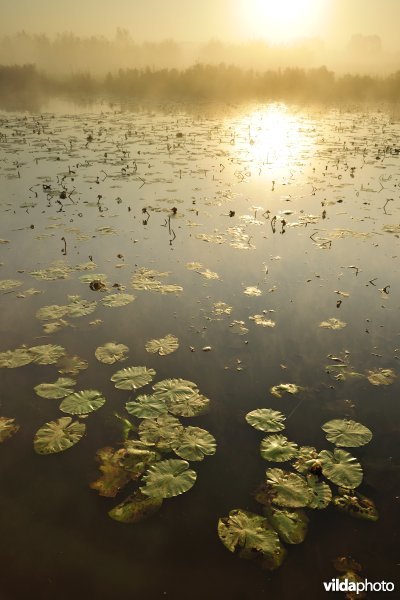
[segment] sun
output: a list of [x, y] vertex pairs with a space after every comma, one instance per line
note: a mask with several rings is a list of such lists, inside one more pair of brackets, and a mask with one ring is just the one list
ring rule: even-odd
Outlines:
[[327, 14], [328, 5], [330, 0], [240, 0], [240, 15], [243, 33], [248, 32], [249, 36], [265, 39], [273, 43], [289, 43], [299, 38], [318, 36], [320, 26]]

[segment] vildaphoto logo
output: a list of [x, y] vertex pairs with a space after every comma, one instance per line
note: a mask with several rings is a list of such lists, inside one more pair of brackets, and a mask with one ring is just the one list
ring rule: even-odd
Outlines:
[[387, 582], [383, 581], [377, 582], [371, 582], [366, 579], [363, 581], [354, 581], [347, 579], [342, 580], [337, 578], [327, 582], [323, 582], [324, 587], [326, 592], [356, 592], [356, 594], [368, 591], [377, 592], [381, 591], [384, 592], [390, 592], [394, 591], [395, 587], [393, 582]]

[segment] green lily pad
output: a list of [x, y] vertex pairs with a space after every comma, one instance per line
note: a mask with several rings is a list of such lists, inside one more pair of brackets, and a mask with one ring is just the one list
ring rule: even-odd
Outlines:
[[161, 461], [150, 467], [143, 479], [145, 486], [141, 488], [142, 493], [153, 498], [170, 498], [181, 494], [191, 489], [195, 483], [197, 475], [195, 471], [189, 469], [189, 463], [184, 460], [170, 459]]
[[260, 447], [261, 456], [266, 460], [277, 462], [284, 462], [293, 458], [297, 455], [298, 445], [289, 441], [286, 437], [279, 434], [266, 436], [262, 441]]
[[36, 386], [33, 388], [38, 396], [49, 399], [61, 399], [73, 393], [73, 388], [76, 384], [75, 380], [68, 378], [59, 378], [53, 383], [43, 383]]
[[267, 510], [268, 519], [272, 526], [278, 534], [282, 541], [289, 544], [298, 544], [303, 542], [307, 533], [309, 520], [304, 511], [290, 511], [283, 509], [272, 508]]
[[69, 317], [76, 318], [88, 315], [92, 313], [96, 309], [97, 305], [97, 301], [88, 301], [84, 299], [77, 295], [67, 297], [71, 301], [67, 306], [67, 313]]
[[66, 354], [66, 349], [60, 346], [48, 344], [46, 345], [42, 345], [29, 348], [29, 351], [32, 357], [33, 362], [40, 365], [44, 365], [55, 364], [60, 358]]
[[135, 300], [135, 296], [128, 294], [121, 293], [119, 294], [111, 294], [106, 296], [102, 298], [102, 304], [107, 307], [121, 307], [127, 305]]
[[14, 289], [22, 285], [22, 282], [21, 282], [17, 280], [0, 280], [0, 291], [6, 291]]
[[195, 384], [190, 381], [179, 379], [167, 379], [153, 385], [154, 395], [163, 398], [167, 405], [169, 411], [173, 414], [178, 416], [191, 417], [199, 415], [205, 412], [209, 405], [209, 399], [200, 394]]
[[347, 490], [343, 490], [342, 494], [333, 498], [332, 503], [339, 511], [344, 512], [355, 518], [376, 522], [379, 518], [379, 515], [375, 505], [370, 499], [356, 492], [350, 492]]
[[293, 467], [302, 474], [308, 473], [315, 463], [319, 463], [319, 454], [315, 447], [303, 446], [298, 449], [296, 459], [293, 463]]
[[135, 493], [127, 498], [121, 503], [108, 512], [109, 516], [116, 521], [127, 524], [137, 523], [149, 517], [159, 510], [163, 502], [162, 498], [154, 498], [143, 495], [139, 489]]
[[126, 409], [128, 413], [139, 418], [146, 419], [154, 419], [167, 414], [168, 410], [163, 398], [152, 395], [140, 395], [135, 400], [126, 403]]
[[155, 369], [148, 369], [142, 365], [137, 367], [130, 367], [117, 371], [110, 379], [114, 382], [116, 388], [124, 390], [134, 390], [142, 387], [150, 383], [156, 374]]
[[396, 376], [395, 372], [391, 369], [377, 369], [373, 370], [367, 371], [367, 378], [369, 382], [373, 385], [377, 386], [388, 385], [392, 384]]
[[27, 365], [33, 361], [33, 357], [28, 348], [19, 348], [15, 350], [9, 350], [0, 353], [0, 367], [7, 368], [15, 368]]
[[113, 364], [118, 361], [126, 360], [127, 356], [126, 355], [129, 349], [126, 345], [122, 344], [118, 344], [114, 342], [110, 342], [98, 347], [95, 351], [95, 355], [98, 360], [103, 363], [108, 364]]
[[18, 431], [20, 427], [15, 423], [15, 419], [11, 418], [4, 417], [0, 417], [0, 443], [3, 442], [14, 434]]
[[45, 306], [40, 309], [36, 313], [36, 317], [40, 320], [55, 320], [60, 319], [68, 313], [68, 307], [60, 305], [48, 305], [50, 306]]
[[216, 440], [209, 432], [203, 429], [189, 426], [185, 428], [182, 434], [177, 438], [172, 447], [175, 453], [182, 458], [189, 461], [201, 461], [206, 455], [214, 455], [216, 451]]
[[270, 393], [274, 396], [278, 398], [282, 397], [284, 393], [288, 393], [292, 395], [296, 394], [303, 390], [303, 388], [295, 384], [289, 383], [285, 384], [280, 384], [276, 386], [271, 387], [270, 389]]
[[86, 360], [82, 359], [78, 356], [62, 356], [57, 362], [58, 372], [61, 374], [65, 374], [78, 375], [79, 371], [84, 370], [88, 368], [88, 364]]
[[344, 322], [338, 319], [334, 318], [331, 318], [325, 321], [324, 321], [319, 324], [319, 327], [327, 329], [335, 330], [339, 330], [344, 328], [347, 324]]
[[277, 533], [271, 527], [265, 517], [239, 509], [235, 509], [230, 512], [228, 517], [219, 519], [218, 526], [218, 534], [221, 541], [230, 552], [239, 552], [239, 557], [247, 559], [256, 559], [261, 560], [264, 567], [270, 570], [277, 568], [283, 561], [285, 555], [285, 551], [281, 544]]
[[106, 400], [98, 390], [85, 390], [83, 391], [73, 393], [63, 400], [60, 405], [60, 410], [63, 412], [74, 415], [84, 415], [95, 411], [102, 407], [106, 401]]
[[156, 395], [159, 395], [172, 402], [182, 397], [189, 397], [199, 392], [196, 384], [190, 381], [181, 379], [178, 379], [166, 379], [159, 382], [153, 385], [153, 389]]
[[138, 477], [152, 464], [160, 460], [161, 456], [155, 449], [154, 445], [146, 443], [140, 440], [126, 440], [124, 446], [124, 447], [119, 450], [116, 455], [119, 465], [126, 470], [130, 472], [133, 476]]
[[332, 452], [325, 450], [321, 451], [319, 455], [322, 467], [322, 472], [325, 477], [337, 485], [350, 489], [356, 489], [361, 483], [363, 478], [363, 474], [361, 466], [357, 460], [349, 452], [337, 448]]
[[102, 474], [98, 479], [90, 484], [90, 488], [97, 490], [101, 496], [108, 497], [115, 497], [119, 490], [123, 488], [132, 478], [132, 474], [120, 465], [120, 454], [111, 447], [106, 447], [97, 451], [96, 456], [97, 459], [100, 464], [99, 468]]
[[169, 333], [166, 337], [158, 339], [153, 339], [147, 342], [145, 346], [146, 351], [150, 353], [157, 353], [162, 356], [170, 354], [177, 350], [179, 347], [179, 342], [177, 338]]
[[39, 454], [48, 454], [62, 452], [72, 447], [82, 438], [86, 431], [86, 425], [77, 421], [73, 422], [71, 417], [61, 417], [58, 420], [46, 423], [36, 432], [33, 443], [35, 451]]
[[307, 482], [311, 491], [311, 500], [309, 504], [308, 503], [308, 508], [317, 509], [323, 509], [327, 507], [331, 501], [332, 497], [332, 493], [330, 488], [328, 484], [320, 480], [317, 476], [310, 473], [307, 476]]
[[372, 433], [368, 428], [361, 424], [352, 420], [344, 419], [335, 419], [325, 423], [322, 427], [323, 431], [325, 431], [327, 440], [333, 443], [337, 446], [352, 447], [358, 447], [369, 443], [372, 438]]
[[271, 491], [273, 503], [283, 507], [295, 508], [299, 508], [307, 506], [311, 499], [311, 491], [305, 479], [301, 475], [293, 473], [276, 468], [266, 470], [267, 479], [267, 483]]
[[258, 430], [265, 432], [277, 432], [282, 430], [286, 427], [283, 422], [286, 418], [283, 414], [278, 411], [270, 409], [257, 409], [248, 413], [245, 417], [246, 421], [253, 427]]
[[139, 436], [141, 440], [147, 443], [155, 444], [158, 449], [162, 451], [172, 450], [173, 445], [183, 432], [184, 428], [178, 419], [170, 415], [166, 415], [155, 419], [146, 419], [142, 421], [139, 427]]

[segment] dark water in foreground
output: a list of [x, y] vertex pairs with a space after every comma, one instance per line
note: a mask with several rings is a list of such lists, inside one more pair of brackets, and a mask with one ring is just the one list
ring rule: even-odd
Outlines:
[[[0, 446], [0, 516], [1, 600], [40, 599], [180, 599], [326, 598], [322, 582], [337, 576], [332, 563], [338, 556], [351, 556], [362, 565], [362, 578], [395, 582], [398, 590], [399, 437], [398, 378], [389, 386], [373, 386], [366, 377], [367, 371], [382, 368], [398, 372], [399, 331], [400, 125], [387, 112], [319, 111], [277, 104], [258, 105], [214, 115], [178, 108], [166, 111], [104, 111], [0, 115], [1, 240], [0, 279], [20, 281], [20, 286], [1, 292], [0, 351], [39, 344], [58, 344], [89, 363], [77, 376], [77, 389], [100, 389], [108, 402], [87, 418], [87, 435], [67, 452], [45, 456], [36, 455], [31, 444], [38, 427], [61, 416], [59, 401], [39, 398], [32, 387], [58, 378], [56, 364], [1, 369], [0, 416], [14, 417], [21, 430]], [[251, 428], [243, 418], [248, 411], [266, 407], [281, 411], [287, 416], [285, 435], [297, 444], [332, 449], [320, 426], [330, 419], [349, 417], [369, 427], [375, 435], [369, 445], [349, 450], [361, 463], [365, 476], [359, 491], [374, 501], [381, 517], [376, 523], [354, 519], [331, 508], [309, 512], [309, 532], [303, 544], [288, 547], [287, 560], [272, 574], [229, 553], [217, 537], [217, 522], [235, 507], [262, 514], [252, 495], [268, 467], [288, 468], [286, 464], [265, 463], [258, 451], [263, 434]], [[141, 364], [156, 370], [155, 381], [177, 377], [194, 381], [211, 402], [209, 413], [184, 422], [208, 430], [217, 439], [217, 454], [190, 466], [197, 471], [197, 483], [188, 493], [165, 501], [159, 513], [134, 526], [112, 521], [106, 512], [129, 494], [123, 491], [115, 498], [101, 498], [88, 484], [98, 477], [95, 451], [121, 442], [121, 431], [113, 413], [123, 414], [130, 393], [116, 389], [109, 378], [120, 368]], [[93, 291], [78, 278], [92, 271], [71, 270], [67, 279], [37, 280], [29, 272], [47, 268], [55, 260], [71, 266], [94, 261], [95, 270], [137, 297], [131, 304], [113, 309], [101, 304], [102, 293]], [[43, 306], [66, 303], [68, 294], [99, 302], [94, 313], [74, 319], [54, 333], [46, 334], [35, 312]], [[171, 274], [162, 282], [181, 285], [183, 292], [163, 294], [132, 289], [131, 279], [140, 266]], [[131, 349], [127, 361], [108, 366], [95, 360], [94, 349], [110, 340], [125, 344]], [[364, 376], [338, 381], [325, 372], [330, 359], [347, 351], [352, 368]], [[145, 342], [170, 333], [179, 338], [179, 350], [167, 356], [146, 353]], [[268, 392], [272, 386], [290, 381], [306, 389], [298, 395], [276, 398]], [[248, 317], [264, 314], [277, 324], [272, 328], [258, 325]], [[347, 324], [338, 331], [318, 327], [330, 317]], [[221, 301], [232, 307], [231, 313], [215, 317], [213, 304]], [[198, 272], [207, 269], [218, 275], [212, 280]], [[258, 287], [259, 295], [244, 294], [247, 287]], [[202, 263], [195, 271], [186, 266], [191, 262]], [[238, 320], [246, 330], [236, 334]], [[32, 287], [41, 294], [23, 294]]]

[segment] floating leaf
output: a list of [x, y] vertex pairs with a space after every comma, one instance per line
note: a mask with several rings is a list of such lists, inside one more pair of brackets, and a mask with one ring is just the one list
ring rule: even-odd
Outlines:
[[81, 298], [77, 295], [69, 296], [70, 303], [67, 306], [67, 313], [69, 317], [76, 318], [88, 315], [92, 313], [96, 309], [97, 303], [96, 301], [88, 301]]
[[189, 426], [185, 428], [182, 434], [177, 438], [172, 447], [175, 453], [182, 458], [189, 461], [201, 461], [206, 455], [214, 455], [216, 451], [216, 440], [209, 432], [203, 429]]
[[142, 365], [137, 367], [130, 367], [117, 371], [110, 379], [114, 382], [116, 388], [124, 390], [134, 390], [144, 386], [151, 382], [156, 374], [155, 369], [148, 369]]
[[369, 382], [373, 385], [377, 386], [388, 385], [392, 384], [396, 376], [395, 372], [391, 369], [377, 369], [373, 370], [367, 371], [367, 378]]
[[264, 327], [270, 328], [274, 328], [276, 324], [275, 322], [271, 320], [266, 318], [265, 315], [261, 315], [258, 314], [251, 316], [248, 318], [253, 321], [258, 325]]
[[156, 418], [167, 414], [168, 410], [163, 398], [155, 395], [139, 395], [135, 400], [126, 403], [126, 409], [128, 413], [139, 418], [150, 419]]
[[195, 483], [197, 475], [195, 471], [189, 469], [189, 464], [186, 460], [169, 459], [157, 463], [149, 468], [146, 475], [142, 476], [146, 486], [141, 488], [142, 493], [153, 498], [170, 498], [181, 494], [191, 489]]
[[289, 544], [298, 544], [303, 542], [307, 533], [309, 520], [305, 513], [301, 510], [295, 511], [290, 511], [283, 509], [272, 508], [267, 510], [268, 519], [272, 526], [278, 534], [282, 541]]
[[55, 421], [49, 422], [44, 425], [36, 432], [33, 443], [35, 451], [39, 454], [48, 454], [61, 452], [66, 450], [75, 445], [84, 436], [86, 429], [86, 425], [77, 421], [73, 422], [71, 417], [62, 417]]
[[266, 460], [277, 462], [284, 462], [293, 458], [297, 455], [298, 445], [289, 441], [285, 436], [278, 434], [266, 436], [262, 441], [260, 447], [261, 456]]
[[337, 485], [350, 489], [355, 489], [360, 485], [363, 477], [363, 473], [359, 462], [348, 452], [340, 449], [336, 449], [332, 452], [325, 450], [321, 451], [319, 456], [322, 466], [322, 471], [325, 477]]
[[115, 520], [122, 523], [131, 524], [139, 522], [147, 518], [157, 512], [162, 505], [162, 498], [154, 498], [143, 495], [139, 489], [135, 493], [127, 498], [121, 503], [108, 512], [110, 517]]
[[254, 296], [257, 297], [262, 295], [262, 292], [258, 287], [254, 286], [248, 286], [250, 287], [246, 287], [243, 293], [246, 295], [250, 296]]
[[83, 390], [85, 391], [76, 392], [70, 395], [63, 400], [60, 405], [60, 410], [63, 412], [74, 415], [84, 415], [95, 411], [102, 407], [106, 401], [102, 394], [96, 390]]
[[319, 456], [317, 450], [313, 447], [303, 446], [299, 448], [296, 459], [293, 463], [293, 467], [302, 474], [308, 473], [314, 464], [315, 463], [319, 464]]
[[0, 353], [0, 367], [11, 368], [15, 368], [27, 365], [33, 361], [33, 357], [28, 348], [19, 348], [15, 350], [10, 350]]
[[121, 307], [127, 305], [135, 300], [135, 296], [129, 294], [125, 294], [121, 293], [122, 294], [111, 294], [103, 297], [101, 301], [104, 306], [109, 307]]
[[79, 371], [84, 370], [88, 368], [88, 363], [84, 360], [77, 356], [64, 356], [57, 361], [58, 372], [61, 374], [65, 374], [78, 375]]
[[221, 541], [230, 552], [235, 552], [239, 551], [239, 556], [246, 559], [263, 559], [263, 566], [268, 569], [272, 570], [280, 566], [284, 558], [285, 553], [278, 536], [276, 532], [272, 530], [266, 518], [240, 509], [235, 509], [230, 512], [228, 517], [219, 519], [218, 526], [218, 534]]
[[254, 428], [265, 432], [277, 432], [282, 430], [286, 427], [283, 422], [287, 418], [281, 413], [272, 409], [257, 409], [250, 412], [245, 416], [246, 421]]
[[146, 443], [140, 440], [127, 440], [122, 448], [116, 454], [118, 460], [118, 464], [123, 468], [131, 473], [132, 477], [138, 477], [147, 469], [149, 465], [158, 461], [161, 456], [158, 452], [156, 452], [153, 444]]
[[303, 476], [276, 468], [266, 470], [267, 482], [271, 490], [273, 498], [273, 502], [279, 506], [295, 508], [299, 508], [307, 506], [311, 499], [311, 492]]
[[370, 499], [356, 492], [350, 493], [346, 490], [342, 490], [342, 494], [333, 498], [333, 504], [339, 511], [344, 512], [355, 518], [372, 521], [378, 521], [379, 515], [375, 505]]
[[18, 431], [20, 427], [15, 423], [15, 419], [11, 418], [4, 417], [0, 417], [0, 443], [3, 442], [14, 434]]
[[225, 303], [220, 301], [213, 304], [213, 306], [212, 311], [215, 316], [220, 316], [226, 314], [226, 315], [230, 315], [232, 311], [232, 307]]
[[278, 398], [282, 397], [284, 393], [288, 393], [293, 395], [298, 393], [304, 389], [304, 388], [301, 387], [291, 383], [286, 383], [288, 384], [280, 384], [276, 386], [271, 387], [270, 389], [270, 393], [274, 396]]
[[331, 318], [325, 321], [324, 321], [319, 324], [319, 327], [334, 330], [339, 330], [344, 328], [347, 324], [338, 319], [334, 318]]
[[44, 365], [55, 364], [60, 358], [66, 354], [66, 349], [60, 346], [48, 344], [46, 345], [42, 345], [29, 348], [29, 351], [32, 357], [32, 361], [37, 364]]
[[22, 282], [21, 282], [17, 280], [0, 280], [0, 291], [8, 291], [16, 288], [22, 285]]
[[118, 453], [113, 448], [108, 447], [97, 450], [96, 457], [100, 464], [99, 468], [102, 474], [98, 479], [90, 484], [90, 487], [97, 490], [101, 496], [108, 497], [115, 497], [119, 490], [123, 488], [132, 478], [131, 474], [120, 465], [120, 458]]
[[169, 333], [166, 337], [158, 339], [153, 339], [147, 342], [145, 346], [146, 351], [150, 353], [157, 353], [162, 356], [170, 354], [177, 350], [179, 347], [179, 342], [177, 338]]
[[171, 450], [177, 439], [183, 432], [183, 427], [178, 419], [170, 415], [165, 415], [154, 420], [152, 419], [147, 419], [142, 422], [139, 427], [139, 435], [141, 440], [147, 443], [151, 443], [156, 445], [156, 447], [162, 451]]
[[43, 324], [43, 330], [45, 334], [52, 334], [69, 325], [69, 323], [63, 319], [59, 319], [58, 321]]
[[249, 330], [247, 329], [249, 328], [245, 327], [245, 321], [235, 320], [233, 322], [229, 324], [230, 329], [232, 333], [234, 333], [238, 335], [243, 335], [247, 334]]
[[332, 493], [329, 485], [324, 482], [320, 480], [318, 476], [311, 474], [307, 474], [307, 482], [311, 490], [311, 500], [309, 504], [308, 503], [308, 508], [317, 509], [323, 509], [327, 507], [330, 502], [332, 498]]
[[186, 397], [182, 395], [177, 399], [173, 401], [168, 398], [167, 397], [166, 402], [168, 409], [173, 415], [187, 417], [193, 417], [204, 413], [208, 408], [210, 400], [201, 394], [194, 393], [191, 395]]
[[372, 438], [372, 433], [368, 428], [361, 424], [352, 420], [344, 419], [335, 419], [325, 423], [322, 427], [323, 431], [325, 431], [327, 440], [338, 446], [351, 447], [358, 447], [369, 443]]
[[68, 378], [59, 378], [53, 383], [46, 383], [40, 384], [34, 387], [36, 394], [41, 397], [51, 399], [61, 399], [73, 393], [73, 388], [76, 384], [75, 380]]
[[159, 382], [153, 385], [153, 389], [156, 395], [159, 395], [168, 400], [172, 402], [181, 398], [185, 397], [189, 397], [199, 392], [195, 383], [187, 380], [180, 379], [166, 379]]
[[36, 317], [40, 320], [49, 320], [60, 319], [67, 314], [68, 310], [68, 306], [56, 305], [48, 305], [50, 306], [45, 306], [40, 309], [36, 312]]
[[95, 351], [95, 355], [98, 360], [103, 363], [108, 364], [113, 364], [118, 361], [126, 360], [126, 353], [130, 350], [127, 346], [123, 344], [118, 344], [114, 342], [110, 342], [98, 347]]

